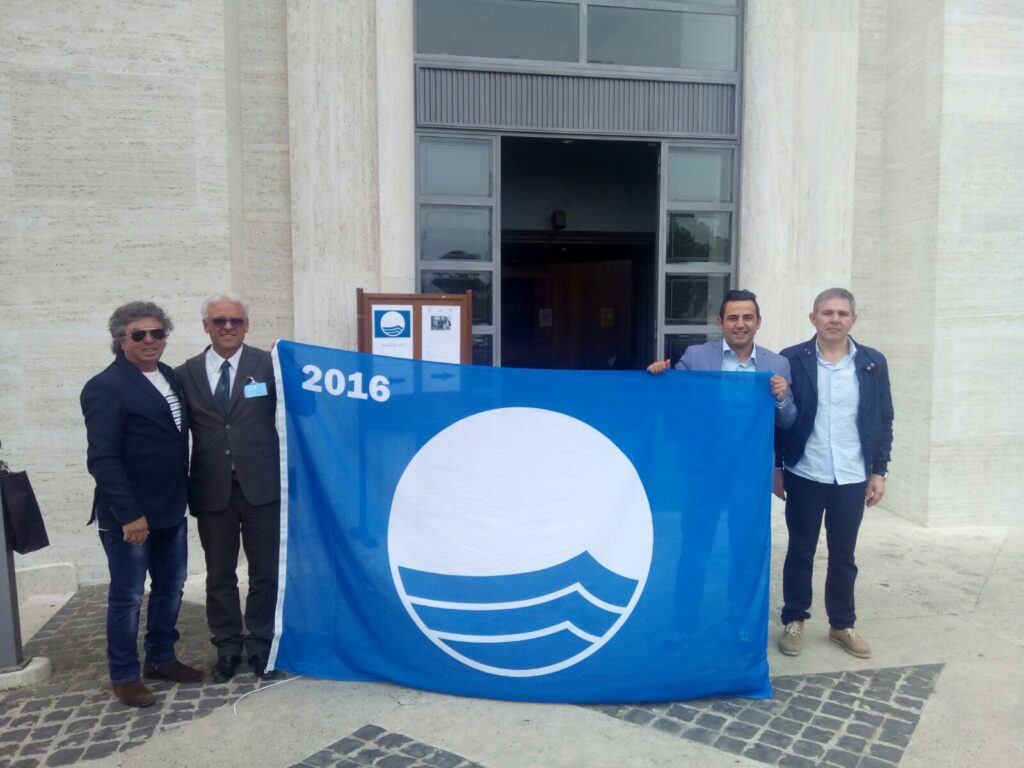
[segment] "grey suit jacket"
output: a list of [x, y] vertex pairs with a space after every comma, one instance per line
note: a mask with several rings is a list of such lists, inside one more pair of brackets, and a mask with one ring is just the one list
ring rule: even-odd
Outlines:
[[[214, 400], [206, 370], [205, 350], [177, 368], [175, 372], [182, 386], [190, 409], [193, 444], [190, 477], [190, 510], [194, 514], [224, 509], [228, 506], [232, 483], [232, 464], [242, 493], [251, 505], [267, 504], [280, 499], [280, 454], [276, 423], [276, 390], [272, 359], [268, 352], [243, 345], [231, 393], [228, 413], [224, 414]], [[267, 396], [245, 398], [243, 389], [250, 380], [267, 385]]]
[[[781, 429], [788, 429], [796, 421], [797, 411], [792, 394], [792, 377], [789, 361], [784, 357], [760, 346], [754, 345], [758, 372], [773, 372], [781, 375], [789, 382], [790, 392], [782, 408], [776, 408], [776, 426]], [[721, 371], [723, 359], [722, 340], [715, 340], [687, 347], [680, 359], [675, 365], [676, 369], [698, 371]]]

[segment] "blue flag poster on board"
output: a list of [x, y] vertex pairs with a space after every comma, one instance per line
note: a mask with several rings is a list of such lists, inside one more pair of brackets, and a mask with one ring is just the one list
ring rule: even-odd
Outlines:
[[383, 681], [454, 694], [514, 700], [584, 702], [676, 700], [716, 694], [770, 696], [766, 658], [773, 408], [767, 374], [729, 373], [519, 370], [442, 364], [366, 355], [282, 341], [276, 347], [283, 481], [281, 576], [272, 666], [297, 674], [358, 681]]

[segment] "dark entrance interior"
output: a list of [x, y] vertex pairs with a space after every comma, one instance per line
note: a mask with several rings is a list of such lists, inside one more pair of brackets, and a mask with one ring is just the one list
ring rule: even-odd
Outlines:
[[655, 299], [659, 148], [657, 143], [503, 137], [501, 154], [502, 258], [501, 283], [501, 323], [502, 365], [508, 367], [579, 369], [636, 369], [654, 359]]

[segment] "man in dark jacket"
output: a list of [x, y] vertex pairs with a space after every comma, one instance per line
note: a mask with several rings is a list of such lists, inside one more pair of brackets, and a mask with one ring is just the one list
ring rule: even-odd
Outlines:
[[185, 682], [200, 681], [204, 674], [177, 661], [173, 647], [179, 637], [176, 627], [187, 566], [187, 529], [188, 413], [180, 386], [169, 367], [159, 362], [173, 324], [161, 308], [150, 302], [133, 302], [117, 308], [108, 321], [115, 361], [85, 385], [80, 398], [88, 439], [87, 465], [96, 482], [91, 522], [96, 521], [110, 571], [107, 618], [108, 664], [115, 695], [127, 706], [149, 707], [156, 699], [141, 681], [136, 640], [147, 571], [151, 579], [143, 674], [146, 678]]
[[789, 540], [783, 575], [784, 604], [779, 648], [785, 655], [797, 655], [802, 651], [804, 621], [810, 617], [813, 560], [824, 513], [828, 551], [825, 604], [830, 625], [829, 638], [855, 657], [868, 658], [871, 646], [855, 630], [854, 586], [857, 573], [854, 553], [865, 506], [875, 506], [884, 495], [892, 441], [893, 406], [886, 358], [877, 350], [855, 343], [849, 334], [857, 319], [854, 296], [844, 288], [831, 288], [816, 296], [810, 319], [816, 330], [815, 338], [780, 352], [790, 360], [797, 419], [789, 430], [776, 432], [775, 494], [786, 501], [786, 518]]
[[[211, 674], [216, 682], [232, 679], [244, 650], [257, 678], [270, 680], [277, 675], [267, 669], [272, 638], [277, 594], [280, 514], [280, 458], [276, 422], [276, 390], [271, 354], [243, 344], [249, 325], [247, 310], [239, 296], [222, 294], [209, 298], [203, 305], [203, 326], [212, 344], [176, 370], [190, 408], [193, 443], [190, 507], [196, 518], [207, 566], [207, 618], [218, 657]], [[243, 621], [236, 573], [240, 543], [246, 553], [249, 581]]]

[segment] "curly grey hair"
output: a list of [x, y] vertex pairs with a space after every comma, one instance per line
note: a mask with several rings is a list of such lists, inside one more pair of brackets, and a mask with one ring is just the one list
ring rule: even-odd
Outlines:
[[147, 317], [154, 317], [168, 334], [173, 331], [174, 325], [170, 318], [161, 307], [152, 302], [134, 301], [123, 305], [114, 310], [108, 322], [108, 328], [112, 338], [111, 349], [115, 355], [122, 353], [121, 342], [126, 334], [126, 327], [134, 321]]

